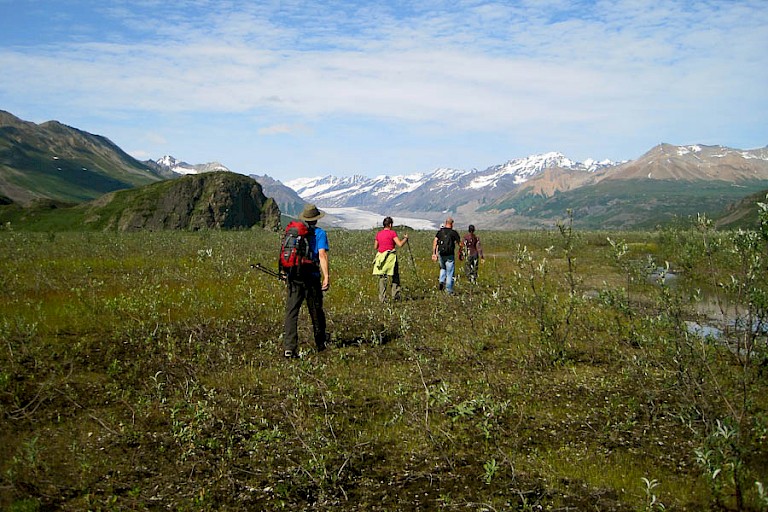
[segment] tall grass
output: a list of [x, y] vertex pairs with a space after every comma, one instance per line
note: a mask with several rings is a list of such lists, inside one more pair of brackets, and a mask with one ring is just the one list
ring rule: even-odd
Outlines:
[[[764, 273], [745, 274], [744, 260], [764, 263], [764, 245], [744, 246], [742, 237], [697, 228], [652, 232], [577, 233], [567, 222], [554, 231], [481, 233], [486, 254], [478, 284], [472, 286], [459, 269], [455, 296], [437, 291], [437, 268], [429, 257], [433, 232], [414, 232], [399, 253], [405, 300], [381, 306], [371, 271], [373, 231], [330, 231], [332, 288], [324, 297], [332, 341], [329, 352], [315, 353], [307, 311], [300, 316], [300, 360], [281, 359], [283, 287], [277, 280], [250, 267], [253, 262], [273, 266], [279, 235], [265, 232], [26, 233], [0, 230], [0, 408], [0, 508], [12, 510], [152, 509], [215, 510], [392, 510], [425, 509], [518, 510], [765, 509], [762, 487], [768, 468], [765, 335], [751, 333], [748, 357], [727, 340], [701, 339], [687, 331], [685, 321], [698, 320], [696, 297], [713, 290], [736, 302], [744, 290], [713, 284], [736, 275], [755, 298], [767, 288]], [[649, 279], [647, 268], [666, 265], [679, 272], [674, 285]], [[751, 318], [765, 318], [765, 309], [751, 307]]]

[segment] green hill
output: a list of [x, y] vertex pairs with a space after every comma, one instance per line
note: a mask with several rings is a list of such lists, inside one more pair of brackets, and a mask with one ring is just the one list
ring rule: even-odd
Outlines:
[[24, 121], [7, 112], [0, 111], [0, 194], [17, 203], [27, 205], [38, 199], [50, 199], [69, 202], [81, 202], [94, 199], [108, 192], [140, 186], [163, 180], [163, 176], [127, 154], [105, 137], [91, 134], [54, 121], [38, 124]]

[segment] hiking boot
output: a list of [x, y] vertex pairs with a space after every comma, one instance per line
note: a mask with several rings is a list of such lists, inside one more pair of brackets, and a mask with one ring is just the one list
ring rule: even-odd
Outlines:
[[324, 338], [324, 342], [322, 343], [317, 345], [317, 351], [320, 352], [324, 351], [327, 347], [328, 344], [330, 343], [331, 337], [330, 333], [326, 333]]
[[445, 287], [445, 283], [443, 282], [439, 282], [439, 290], [442, 291], [443, 291]]

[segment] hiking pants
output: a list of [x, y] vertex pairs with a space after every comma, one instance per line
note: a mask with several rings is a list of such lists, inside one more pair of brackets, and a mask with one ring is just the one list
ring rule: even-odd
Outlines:
[[399, 262], [395, 261], [394, 272], [392, 276], [386, 275], [379, 275], [378, 288], [380, 302], [384, 303], [387, 299], [387, 288], [391, 279], [391, 289], [390, 291], [393, 302], [399, 300], [401, 291], [399, 271]]
[[446, 293], [453, 293], [455, 264], [455, 257], [452, 253], [448, 255], [438, 255], [438, 261], [440, 266], [439, 283], [444, 284]]
[[472, 283], [476, 282], [478, 277], [478, 273], [479, 255], [469, 255], [465, 262], [465, 272]]
[[301, 306], [305, 299], [312, 322], [315, 343], [318, 350], [324, 350], [326, 339], [326, 319], [323, 307], [323, 294], [321, 288], [320, 275], [303, 275], [301, 281], [289, 279], [286, 286], [287, 291], [286, 296], [283, 348], [295, 352], [298, 348], [298, 319]]

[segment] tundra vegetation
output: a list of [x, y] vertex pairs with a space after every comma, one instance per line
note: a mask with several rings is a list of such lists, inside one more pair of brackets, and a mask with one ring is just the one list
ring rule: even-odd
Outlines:
[[410, 232], [410, 243], [400, 250], [404, 301], [381, 306], [371, 272], [373, 231], [330, 231], [332, 286], [325, 298], [332, 343], [328, 352], [315, 353], [305, 308], [300, 322], [301, 358], [285, 361], [281, 356], [283, 286], [276, 279], [249, 267], [253, 262], [274, 266], [280, 235], [262, 230], [133, 233], [0, 231], [0, 508], [7, 510], [603, 510], [768, 510], [768, 353], [764, 328], [768, 317], [768, 216], [761, 210], [761, 228], [751, 231], [715, 231], [705, 216], [674, 227], [644, 232], [579, 232], [568, 217], [552, 230], [481, 233], [487, 257], [474, 287], [458, 272], [457, 294], [449, 297], [437, 291], [437, 270], [429, 256], [433, 232]]

